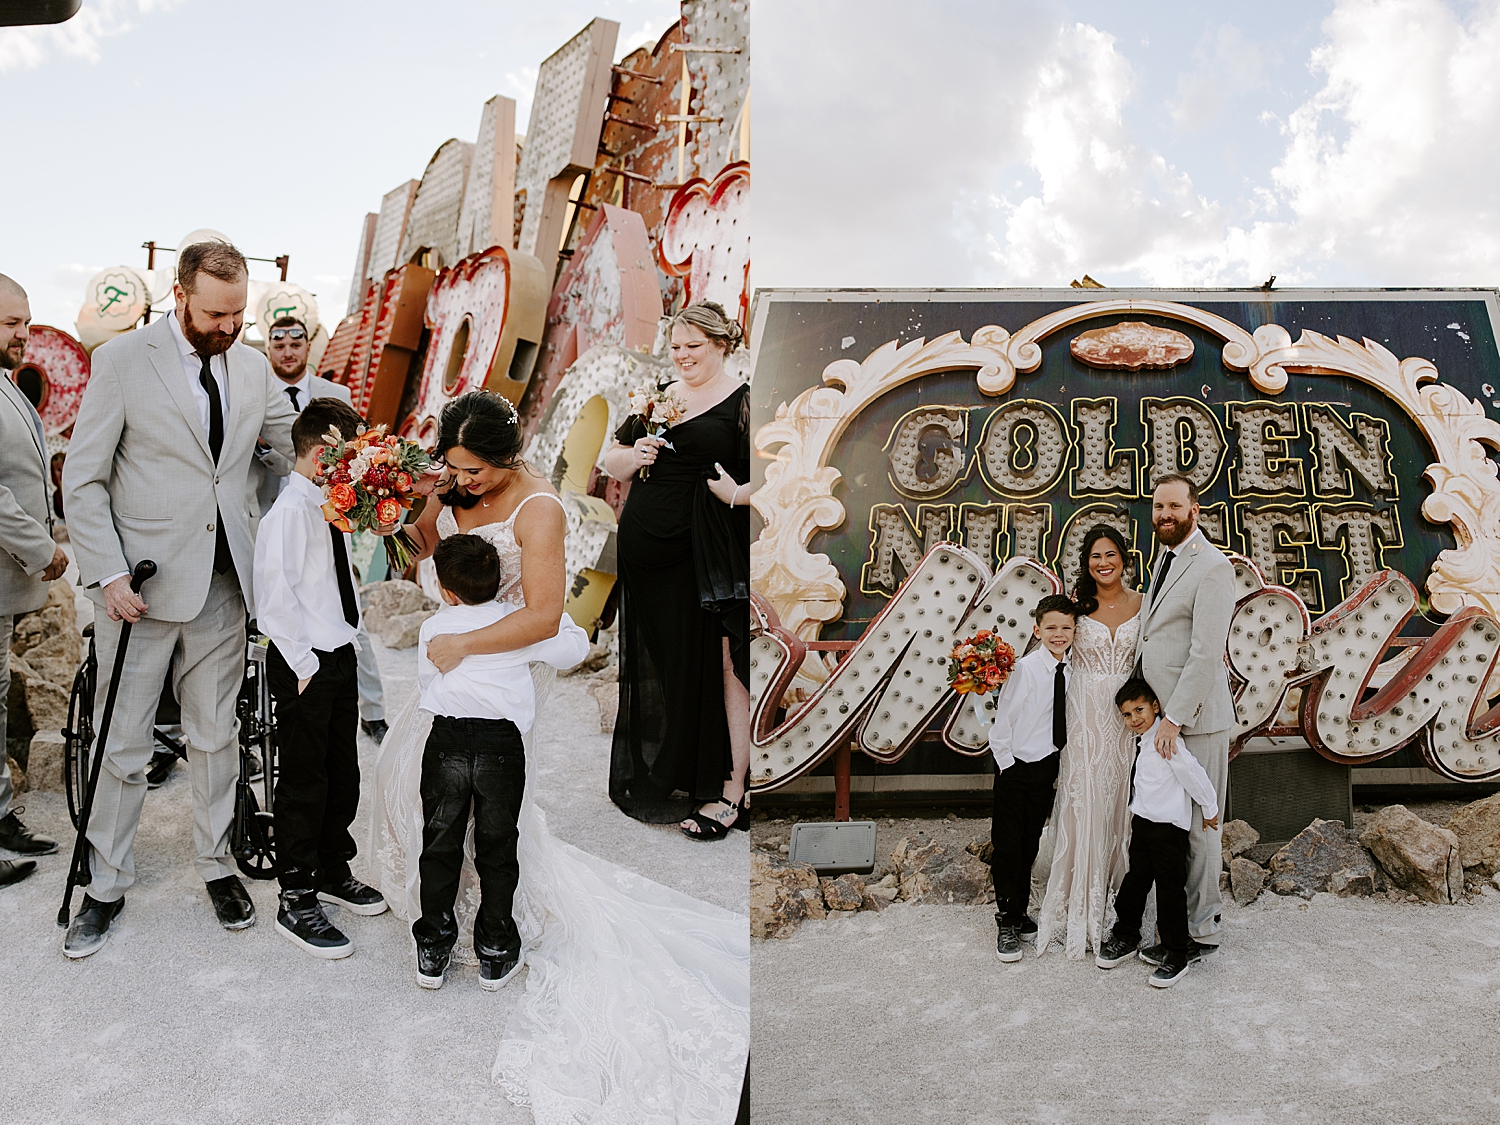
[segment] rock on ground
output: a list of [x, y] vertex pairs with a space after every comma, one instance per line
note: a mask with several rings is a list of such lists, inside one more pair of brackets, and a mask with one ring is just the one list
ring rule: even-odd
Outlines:
[[1430, 903], [1451, 904], [1462, 899], [1464, 885], [1458, 838], [1454, 832], [1434, 826], [1418, 817], [1402, 805], [1396, 804], [1383, 808], [1368, 821], [1359, 837], [1359, 842], [1370, 850], [1393, 882]]
[[12, 782], [13, 792], [20, 793], [27, 791], [29, 783], [25, 772], [14, 758], [8, 758], [7, 763]]
[[1342, 821], [1315, 820], [1270, 859], [1271, 888], [1276, 894], [1311, 898], [1315, 892], [1330, 892], [1342, 897], [1353, 895], [1370, 895], [1385, 889], [1384, 873], [1373, 857], [1348, 831]]
[[827, 913], [817, 873], [811, 865], [792, 861], [757, 850], [750, 854], [750, 931], [753, 938], [789, 938], [804, 919], [825, 918]]
[[369, 632], [381, 634], [389, 619], [424, 611], [429, 615], [440, 607], [438, 602], [428, 596], [414, 583], [399, 579], [368, 584], [361, 587], [361, 595], [364, 602], [364, 618], [366, 627]]
[[418, 642], [422, 625], [436, 610], [423, 610], [386, 617], [377, 632], [383, 644], [389, 649], [402, 649], [414, 647]]
[[1487, 877], [1494, 876], [1500, 869], [1500, 792], [1491, 796], [1464, 806], [1455, 812], [1446, 827], [1457, 836], [1463, 866]]
[[1233, 820], [1225, 823], [1222, 829], [1221, 843], [1223, 854], [1224, 870], [1231, 870], [1231, 860], [1235, 857], [1241, 856], [1260, 841], [1259, 832], [1243, 820]]
[[861, 909], [865, 894], [865, 886], [863, 880], [856, 874], [849, 873], [833, 878], [820, 878], [820, 885], [826, 907], [832, 911], [853, 911]]
[[1251, 861], [1238, 855], [1229, 860], [1228, 875], [1231, 893], [1237, 905], [1244, 906], [1252, 902], [1259, 896], [1265, 885], [1268, 877], [1265, 869]]
[[950, 849], [942, 844], [916, 841], [903, 837], [889, 857], [899, 880], [901, 900], [909, 902], [976, 904], [993, 901], [993, 887], [989, 866], [967, 850]]

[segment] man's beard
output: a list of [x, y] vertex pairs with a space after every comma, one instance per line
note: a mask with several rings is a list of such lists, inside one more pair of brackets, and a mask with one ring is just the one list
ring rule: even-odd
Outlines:
[[481, 498], [480, 494], [471, 493], [464, 489], [455, 482], [446, 490], [438, 495], [439, 502], [446, 506], [469, 509], [477, 505]]
[[227, 335], [216, 330], [205, 333], [197, 329], [192, 323], [192, 316], [190, 308], [184, 308], [185, 315], [180, 321], [184, 336], [200, 357], [207, 357], [221, 354], [227, 351], [235, 341], [237, 335]]
[[289, 382], [294, 382], [300, 380], [307, 368], [308, 363], [305, 358], [298, 367], [293, 372], [285, 372], [278, 367], [273, 365], [273, 370], [278, 377], [284, 381]]
[[1169, 548], [1174, 548], [1182, 544], [1193, 531], [1195, 526], [1191, 519], [1184, 520], [1173, 517], [1170, 521], [1173, 525], [1169, 531], [1164, 531], [1161, 525], [1162, 521], [1158, 518], [1152, 521], [1153, 530], [1160, 541]]
[[0, 351], [0, 367], [10, 371], [18, 368], [24, 362], [25, 348], [25, 343], [21, 342], [18, 346], [14, 345]]

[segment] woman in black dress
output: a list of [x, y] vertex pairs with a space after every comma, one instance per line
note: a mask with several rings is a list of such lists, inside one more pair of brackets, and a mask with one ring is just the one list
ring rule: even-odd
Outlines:
[[702, 302], [686, 307], [672, 322], [671, 352], [679, 378], [671, 387], [686, 406], [685, 417], [659, 439], [650, 435], [638, 414], [626, 420], [603, 462], [616, 480], [634, 477], [618, 527], [617, 541], [620, 588], [620, 703], [612, 751], [609, 796], [630, 816], [653, 824], [680, 821], [683, 833], [699, 840], [723, 838], [730, 828], [749, 828], [744, 799], [750, 747], [748, 675], [749, 495], [748, 388], [723, 370], [724, 358], [742, 342], [742, 329], [717, 304]]

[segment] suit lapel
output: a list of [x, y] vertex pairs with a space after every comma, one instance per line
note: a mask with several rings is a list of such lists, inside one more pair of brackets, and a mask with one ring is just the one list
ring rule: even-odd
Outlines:
[[1155, 610], [1163, 601], [1168, 593], [1197, 560], [1205, 544], [1205, 539], [1195, 536], [1190, 545], [1179, 548], [1172, 567], [1166, 577], [1162, 588], [1156, 592], [1155, 598], [1151, 600], [1146, 617], [1148, 622]]
[[39, 419], [29, 401], [9, 378], [0, 377], [6, 385], [5, 397], [22, 417], [33, 447], [36, 448], [44, 469], [44, 478], [48, 460], [44, 446], [38, 444]]
[[175, 312], [169, 312], [157, 322], [158, 327], [145, 330], [151, 334], [147, 341], [151, 360], [168, 393], [178, 408], [197, 442], [211, 463], [213, 458], [196, 400], [186, 382], [186, 375], [175, 338], [166, 317], [175, 316]]
[[235, 344], [225, 353], [226, 369], [226, 383], [229, 401], [225, 422], [226, 446], [229, 435], [237, 436], [241, 419], [245, 411], [245, 400], [247, 393], [247, 381], [238, 354], [240, 345]]

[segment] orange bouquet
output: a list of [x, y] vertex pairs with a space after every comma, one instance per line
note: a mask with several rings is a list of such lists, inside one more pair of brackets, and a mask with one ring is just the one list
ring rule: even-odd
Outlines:
[[[399, 523], [414, 501], [414, 486], [433, 465], [430, 456], [417, 444], [386, 433], [384, 425], [372, 428], [361, 427], [356, 438], [346, 442], [335, 428], [324, 435], [325, 446], [319, 460], [325, 502], [321, 508], [326, 519], [344, 532], [369, 531]], [[384, 537], [388, 561], [393, 574], [403, 573], [411, 564], [415, 545], [406, 532], [398, 528], [395, 533]]]
[[985, 694], [997, 690], [1007, 680], [1015, 665], [1014, 648], [991, 630], [983, 630], [954, 646], [949, 662], [947, 683], [958, 694]]

